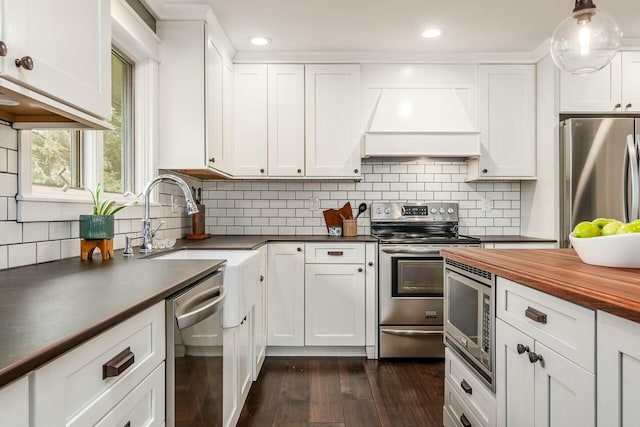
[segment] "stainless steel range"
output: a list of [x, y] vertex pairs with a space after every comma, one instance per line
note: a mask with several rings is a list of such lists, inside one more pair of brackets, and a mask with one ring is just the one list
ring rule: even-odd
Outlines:
[[371, 234], [379, 240], [379, 349], [381, 358], [422, 357], [444, 357], [443, 330], [443, 311], [444, 267], [440, 249], [448, 247], [480, 247], [480, 239], [458, 235], [458, 203], [420, 202], [386, 202], [371, 204]]

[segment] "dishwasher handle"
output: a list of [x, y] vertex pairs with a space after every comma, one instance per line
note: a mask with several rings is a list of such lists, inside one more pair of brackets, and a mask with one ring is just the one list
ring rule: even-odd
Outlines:
[[218, 312], [222, 307], [226, 294], [226, 289], [222, 286], [218, 286], [204, 291], [191, 297], [175, 309], [175, 316], [178, 329], [182, 330], [194, 325]]

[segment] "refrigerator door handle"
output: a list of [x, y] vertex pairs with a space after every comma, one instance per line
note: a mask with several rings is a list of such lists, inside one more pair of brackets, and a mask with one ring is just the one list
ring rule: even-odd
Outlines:
[[639, 203], [639, 188], [640, 180], [639, 173], [638, 156], [634, 139], [632, 135], [628, 135], [627, 140], [627, 155], [625, 159], [625, 171], [631, 170], [631, 208], [629, 211], [628, 190], [628, 185], [629, 181], [628, 176], [628, 172], [625, 172], [625, 183], [624, 187], [625, 195], [623, 199], [625, 204], [624, 209], [625, 222], [629, 222], [638, 219]]

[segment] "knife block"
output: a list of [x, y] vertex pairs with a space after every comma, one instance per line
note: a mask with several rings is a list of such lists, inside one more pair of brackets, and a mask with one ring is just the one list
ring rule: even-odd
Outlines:
[[196, 204], [199, 212], [191, 216], [192, 222], [192, 234], [187, 234], [186, 238], [192, 240], [198, 240], [208, 238], [209, 234], [204, 233], [206, 229], [205, 224], [206, 206], [201, 204]]

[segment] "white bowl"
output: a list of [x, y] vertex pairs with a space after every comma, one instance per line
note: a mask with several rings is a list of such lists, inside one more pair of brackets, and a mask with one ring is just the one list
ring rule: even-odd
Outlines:
[[582, 261], [587, 264], [611, 267], [632, 268], [640, 268], [640, 233], [619, 234], [608, 236], [603, 236], [588, 238], [575, 238], [572, 232], [569, 236], [571, 244]]

